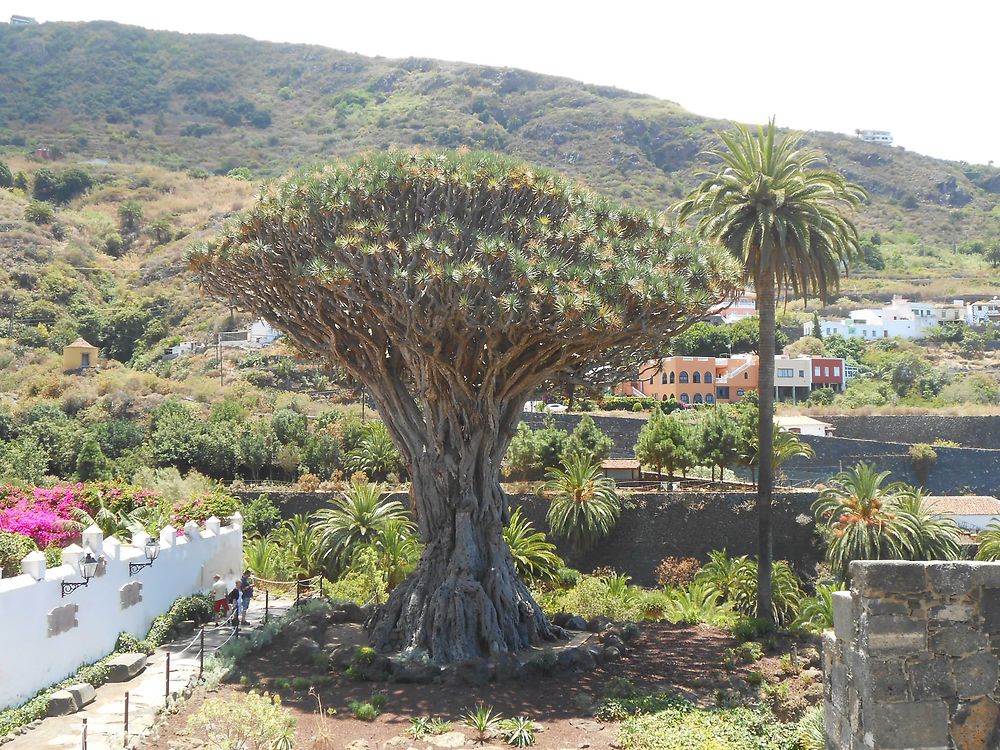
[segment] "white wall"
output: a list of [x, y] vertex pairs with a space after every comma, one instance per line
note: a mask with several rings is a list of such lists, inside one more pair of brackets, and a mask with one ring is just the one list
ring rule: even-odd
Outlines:
[[[120, 544], [112, 537], [94, 545], [95, 556], [99, 548], [107, 562], [103, 572], [65, 597], [61, 597], [61, 581], [80, 581], [79, 568], [68, 564], [44, 572], [40, 581], [27, 573], [0, 581], [0, 708], [18, 705], [43, 689], [70, 676], [81, 665], [99, 660], [113, 650], [119, 632], [126, 631], [142, 639], [156, 616], [165, 612], [176, 598], [208, 590], [214, 574], [220, 574], [231, 584], [240, 572], [242, 561], [242, 520], [237, 514], [232, 526], [222, 527], [211, 518], [199, 532], [197, 524], [189, 524], [180, 538], [169, 526], [161, 534], [160, 554], [153, 564], [130, 578], [128, 562], [145, 562], [143, 548]], [[54, 609], [71, 604], [78, 605], [75, 628], [49, 636], [49, 615]], [[142, 601], [123, 610], [120, 589], [134, 580], [142, 582]]]

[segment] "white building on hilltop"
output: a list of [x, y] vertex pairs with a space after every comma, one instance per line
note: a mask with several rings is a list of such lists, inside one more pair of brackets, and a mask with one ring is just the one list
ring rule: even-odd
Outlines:
[[1000, 298], [994, 296], [992, 300], [982, 300], [974, 302], [967, 306], [966, 317], [966, 322], [971, 326], [983, 326], [991, 324], [1000, 324]]
[[261, 318], [248, 325], [246, 329], [235, 331], [221, 332], [218, 336], [218, 344], [222, 346], [255, 347], [265, 347], [277, 341], [283, 334]]
[[[852, 311], [849, 318], [819, 320], [822, 337], [835, 334], [848, 338], [860, 338], [868, 341], [895, 337], [907, 339], [922, 339], [931, 328], [941, 323], [967, 320], [967, 308], [961, 300], [945, 303], [913, 302], [897, 295], [891, 303], [880, 308], [866, 308]], [[815, 335], [812, 321], [807, 321], [803, 328], [805, 335]]]
[[861, 140], [867, 143], [876, 143], [886, 145], [892, 145], [893, 139], [891, 132], [878, 130], [863, 129], [855, 131]]

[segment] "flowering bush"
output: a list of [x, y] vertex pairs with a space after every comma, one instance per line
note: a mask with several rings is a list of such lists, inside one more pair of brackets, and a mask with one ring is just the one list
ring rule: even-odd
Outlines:
[[82, 483], [49, 488], [35, 487], [28, 491], [10, 485], [0, 486], [0, 530], [28, 537], [43, 548], [53, 544], [61, 545], [76, 536], [77, 530], [72, 521], [73, 510], [84, 506]]
[[153, 506], [159, 502], [161, 496], [156, 492], [136, 485], [132, 485], [117, 481], [102, 481], [85, 484], [83, 488], [83, 495], [86, 508], [91, 512], [102, 506], [115, 513], [130, 513], [139, 508]]
[[172, 508], [171, 517], [171, 523], [179, 529], [190, 520], [204, 521], [213, 516], [222, 520], [238, 511], [242, 511], [242, 505], [238, 499], [221, 490], [214, 492], [196, 495], [189, 500], [176, 503]]

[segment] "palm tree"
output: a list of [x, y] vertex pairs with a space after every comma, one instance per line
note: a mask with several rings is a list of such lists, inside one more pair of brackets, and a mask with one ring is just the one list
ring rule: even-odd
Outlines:
[[591, 461], [588, 455], [572, 454], [565, 458], [563, 468], [551, 467], [545, 472], [548, 479], [544, 489], [553, 495], [547, 515], [547, 521], [554, 536], [564, 539], [577, 551], [581, 551], [611, 531], [617, 521], [621, 508], [614, 481], [601, 475], [599, 465]]
[[320, 538], [323, 561], [333, 569], [340, 569], [347, 565], [358, 547], [374, 543], [389, 521], [408, 522], [405, 507], [397, 501], [382, 501], [382, 485], [363, 482], [353, 482], [350, 488], [332, 507], [317, 511], [315, 527]]
[[959, 528], [955, 522], [929, 510], [926, 503], [926, 493], [920, 488], [905, 486], [892, 504], [906, 529], [908, 552], [908, 560], [955, 560], [961, 556], [961, 545]]
[[391, 591], [402, 582], [419, 557], [421, 546], [416, 536], [414, 524], [409, 521], [392, 518], [384, 522], [380, 532], [374, 542], [374, 548], [378, 556], [381, 569], [385, 572], [387, 590]]
[[305, 514], [296, 514], [281, 525], [274, 533], [274, 538], [284, 552], [289, 570], [300, 580], [311, 578], [321, 573], [322, 548], [320, 535]]
[[976, 557], [977, 560], [986, 561], [1000, 561], [1000, 520], [994, 519], [979, 535], [979, 546]]
[[[789, 460], [794, 457], [814, 458], [815, 452], [811, 445], [803, 441], [797, 434], [781, 429], [776, 423], [772, 428], [772, 457], [771, 464], [775, 473]], [[752, 455], [750, 459], [751, 468], [759, 465], [759, 439], [755, 437], [752, 443]]]
[[347, 454], [346, 467], [353, 472], [363, 472], [370, 478], [385, 479], [390, 474], [397, 474], [397, 478], [403, 467], [401, 455], [392, 440], [383, 422], [368, 422], [365, 427], [365, 432], [356, 448]]
[[557, 554], [555, 545], [548, 541], [544, 533], [536, 531], [531, 521], [523, 516], [522, 510], [519, 506], [511, 515], [510, 520], [503, 530], [504, 539], [510, 549], [516, 571], [525, 581], [551, 581], [555, 579], [558, 570], [563, 566], [563, 562]]
[[677, 207], [682, 220], [698, 215], [698, 233], [725, 246], [744, 266], [744, 282], [752, 283], [757, 295], [760, 329], [759, 360], [759, 392], [760, 414], [758, 429], [760, 452], [757, 507], [758, 519], [758, 613], [763, 619], [771, 616], [772, 527], [771, 516], [774, 474], [772, 462], [773, 449], [775, 322], [777, 293], [783, 288], [806, 297], [817, 293], [824, 301], [829, 291], [838, 285], [840, 271], [860, 249], [857, 228], [842, 214], [844, 209], [857, 207], [867, 197], [864, 190], [846, 180], [839, 172], [822, 168], [826, 158], [816, 150], [801, 147], [799, 136], [791, 133], [776, 143], [774, 120], [765, 128], [758, 128], [755, 134], [741, 125], [733, 132], [719, 134], [725, 148], [709, 150], [707, 156], [722, 161], [722, 170], [708, 175]]
[[144, 525], [149, 519], [150, 513], [146, 507], [141, 506], [129, 511], [122, 509], [117, 509], [106, 503], [103, 494], [98, 494], [95, 505], [91, 508], [92, 513], [85, 508], [71, 508], [72, 518], [70, 524], [81, 532], [94, 524], [101, 529], [104, 538], [114, 536], [120, 540], [125, 540], [144, 530]]

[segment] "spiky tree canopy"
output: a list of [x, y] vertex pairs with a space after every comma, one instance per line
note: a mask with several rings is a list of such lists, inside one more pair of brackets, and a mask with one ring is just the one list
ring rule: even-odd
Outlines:
[[[414, 155], [398, 151], [365, 156], [352, 163], [295, 176], [263, 189], [256, 205], [230, 222], [217, 241], [196, 248], [189, 258], [206, 289], [265, 316], [300, 345], [337, 362], [384, 398], [387, 390], [414, 417], [412, 398], [431, 398], [434, 391], [453, 390], [472, 402], [482, 394], [514, 402], [549, 376], [607, 362], [609, 349], [617, 360], [637, 360], [699, 317], [737, 282], [737, 271], [720, 250], [691, 241], [644, 211], [626, 209], [549, 173], [493, 154]], [[413, 375], [415, 390], [402, 389], [391, 381]], [[420, 446], [407, 445], [411, 456]]]

